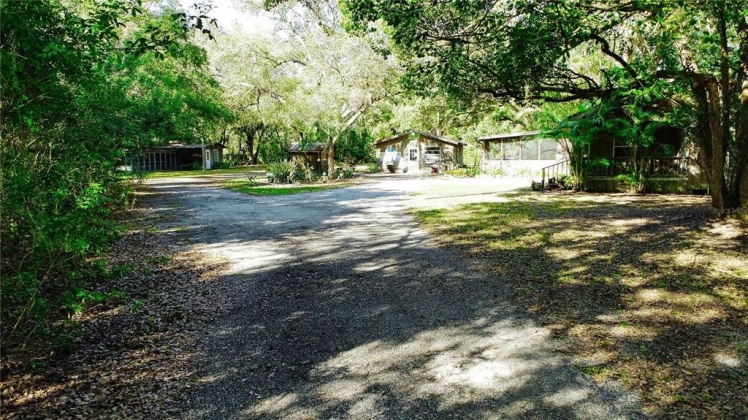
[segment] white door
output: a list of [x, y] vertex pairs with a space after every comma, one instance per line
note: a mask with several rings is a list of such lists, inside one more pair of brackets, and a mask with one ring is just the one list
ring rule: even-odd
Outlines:
[[212, 158], [211, 151], [207, 149], [205, 151], [205, 169], [212, 169]]
[[408, 173], [418, 173], [420, 169], [419, 151], [418, 142], [411, 142], [408, 146], [408, 151], [407, 155], [408, 161]]

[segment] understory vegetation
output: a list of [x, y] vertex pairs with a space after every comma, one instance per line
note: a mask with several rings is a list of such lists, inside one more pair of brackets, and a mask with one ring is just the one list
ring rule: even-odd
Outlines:
[[346, 187], [353, 185], [349, 182], [342, 182], [319, 184], [310, 185], [306, 184], [298, 184], [276, 185], [272, 186], [265, 183], [259, 184], [243, 180], [232, 180], [221, 184], [226, 188], [236, 191], [252, 195], [261, 196], [274, 196], [289, 195], [316, 192]]
[[748, 357], [748, 242], [743, 234], [747, 226], [735, 220], [720, 221], [712, 219], [713, 212], [702, 197], [653, 196], [512, 194], [505, 197], [506, 202], [465, 205], [456, 209], [420, 211], [416, 214], [441, 243], [458, 247], [484, 261], [495, 278], [496, 290], [508, 290], [514, 302], [535, 314], [553, 332], [555, 340], [575, 359], [579, 369], [599, 379], [615, 378], [630, 388], [639, 390], [649, 414], [674, 418], [738, 418], [748, 416], [748, 372], [745, 361]]
[[[4, 350], [11, 349], [37, 336], [57, 336], [54, 320], [63, 320], [107, 299], [120, 296], [114, 291], [101, 294], [90, 290], [92, 280], [104, 281], [119, 274], [108, 265], [106, 250], [121, 230], [114, 216], [133, 205], [130, 187], [115, 171], [127, 153], [177, 139], [194, 140], [199, 132], [228, 115], [218, 99], [218, 85], [205, 73], [206, 51], [189, 42], [185, 27], [197, 25], [203, 18], [168, 9], [152, 10], [141, 7], [140, 1], [72, 2], [54, 0], [25, 2], [2, 0], [0, 75], [2, 118], [0, 129], [2, 140], [2, 210], [0, 214], [2, 299], [0, 317]], [[62, 341], [51, 340], [55, 347], [68, 348], [64, 335]]]

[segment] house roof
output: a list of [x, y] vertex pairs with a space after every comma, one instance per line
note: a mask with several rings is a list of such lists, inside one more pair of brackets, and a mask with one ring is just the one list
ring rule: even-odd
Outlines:
[[166, 145], [155, 147], [152, 149], [200, 149], [204, 146], [207, 148], [224, 148], [227, 147], [219, 143], [215, 143], [195, 144], [184, 144], [176, 142], [172, 142]]
[[298, 143], [292, 143], [288, 148], [288, 152], [294, 153], [317, 152], [322, 152], [327, 145], [324, 143], [317, 142], [315, 143], [308, 143], [304, 144]]
[[400, 141], [404, 137], [408, 137], [412, 134], [417, 134], [422, 137], [435, 141], [440, 142], [454, 146], [461, 145], [466, 145], [466, 143], [451, 139], [447, 137], [441, 136], [431, 133], [414, 130], [408, 130], [392, 136], [388, 138], [378, 140], [372, 145], [377, 146], [393, 142]]
[[[207, 148], [225, 148], [227, 147], [222, 144], [218, 143], [208, 143], [203, 145]], [[201, 148], [204, 146], [201, 144], [192, 144], [188, 145], [185, 145], [184, 148]]]
[[482, 142], [494, 141], [499, 140], [517, 140], [528, 137], [532, 137], [537, 135], [541, 133], [541, 131], [524, 131], [520, 132], [508, 133], [491, 135], [477, 138], [477, 141]]

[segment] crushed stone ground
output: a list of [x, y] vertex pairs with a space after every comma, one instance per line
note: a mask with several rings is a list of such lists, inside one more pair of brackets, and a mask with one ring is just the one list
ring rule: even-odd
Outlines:
[[183, 417], [197, 419], [266, 418], [642, 418], [639, 399], [613, 382], [598, 384], [574, 367], [549, 332], [526, 313], [506, 303], [507, 291], [500, 278], [481, 269], [481, 262], [454, 249], [439, 247], [406, 211], [409, 207], [442, 208], [466, 202], [493, 200], [496, 193], [528, 187], [527, 180], [392, 177], [376, 177], [352, 187], [308, 194], [274, 197], [256, 197], [217, 188], [203, 179], [179, 178], [148, 181], [149, 186], [164, 200], [177, 203], [177, 216], [159, 227], [188, 233], [190, 250], [220, 256], [229, 266], [218, 281], [238, 304], [224, 317], [206, 328], [200, 343], [202, 365], [198, 367], [197, 382], [186, 398]]

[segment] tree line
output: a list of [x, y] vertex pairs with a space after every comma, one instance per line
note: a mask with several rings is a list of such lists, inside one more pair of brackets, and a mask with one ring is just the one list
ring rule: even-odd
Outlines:
[[[195, 143], [205, 140], [227, 144], [233, 162], [255, 164], [284, 160], [289, 142], [324, 143], [334, 150], [327, 165], [332, 168], [340, 160], [363, 162], [372, 159], [370, 142], [411, 128], [467, 140], [507, 131], [544, 129], [569, 139], [581, 151], [601, 129], [615, 132], [636, 148], [652, 143], [651, 122], [666, 122], [683, 128], [688, 143], [709, 180], [713, 206], [721, 211], [746, 206], [748, 195], [748, 9], [742, 1], [629, 0], [620, 2], [590, 0], [541, 2], [528, 0], [412, 2], [369, 0], [246, 1], [247, 7], [270, 11], [274, 27], [270, 33], [246, 34], [241, 27], [216, 27], [208, 3], [185, 12], [174, 0], [144, 4], [139, 0], [0, 0], [0, 134], [2, 138], [2, 212], [0, 216], [3, 337], [19, 338], [49, 331], [48, 319], [79, 308], [91, 278], [113, 275], [101, 256], [119, 229], [111, 216], [133, 203], [127, 180], [117, 170], [127, 155], [172, 142]], [[474, 145], [467, 148], [466, 163], [475, 164], [479, 156]]]

